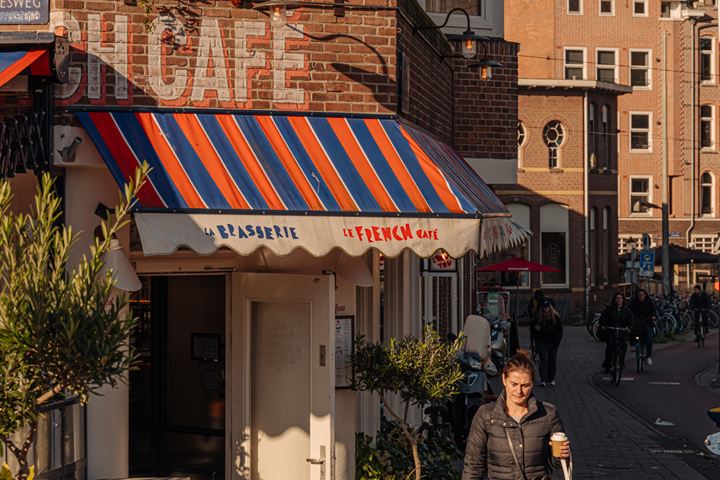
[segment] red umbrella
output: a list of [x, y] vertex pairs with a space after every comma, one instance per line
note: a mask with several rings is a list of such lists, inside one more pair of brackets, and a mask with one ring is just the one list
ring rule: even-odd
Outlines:
[[[558, 273], [562, 271], [557, 268], [537, 263], [521, 258], [514, 258], [495, 264], [477, 268], [476, 271], [489, 271], [512, 272], [535, 272]], [[516, 315], [519, 308], [519, 286], [520, 280], [518, 275], [518, 282], [516, 288]]]
[[544, 272], [551, 273], [551, 272], [558, 273], [562, 271], [559, 269], [549, 266], [529, 261], [522, 258], [513, 258], [497, 264], [495, 264], [478, 268], [477, 271], [503, 271], [508, 272], [512, 271], [525, 272]]

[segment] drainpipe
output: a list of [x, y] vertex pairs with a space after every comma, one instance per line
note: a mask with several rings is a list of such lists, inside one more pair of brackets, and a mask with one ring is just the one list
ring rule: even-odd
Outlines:
[[588, 190], [589, 186], [589, 151], [588, 112], [589, 104], [587, 91], [585, 91], [583, 102], [583, 132], [584, 152], [583, 175], [583, 193], [584, 225], [584, 256], [585, 278], [585, 286], [584, 291], [585, 303], [584, 307], [585, 321], [589, 320], [590, 279], [589, 246], [589, 194]]
[[[696, 139], [695, 141], [697, 123], [696, 116], [696, 75], [695, 71], [696, 61], [696, 37], [695, 33], [696, 23], [695, 19], [691, 19], [691, 113], [691, 129], [690, 133], [691, 153], [690, 162], [691, 160], [690, 182], [691, 186], [690, 191], [691, 202], [690, 217], [690, 224], [686, 232], [686, 246], [690, 249], [690, 244], [691, 233], [695, 226], [695, 213], [696, 207], [695, 203], [696, 195], [696, 182], [695, 178], [696, 162]], [[689, 266], [688, 268], [688, 286], [690, 283]]]

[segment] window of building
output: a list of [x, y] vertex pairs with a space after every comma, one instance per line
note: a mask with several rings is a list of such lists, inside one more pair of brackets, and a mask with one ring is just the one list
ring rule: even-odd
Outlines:
[[567, 8], [568, 14], [582, 14], [582, 0], [568, 0]]
[[633, 16], [646, 16], [648, 15], [647, 11], [647, 0], [634, 0], [633, 3]]
[[616, 50], [602, 50], [598, 49], [596, 52], [596, 80], [606, 82], [612, 83], [616, 82], [617, 77], [616, 54]]
[[600, 0], [600, 15], [614, 15], [614, 0]]
[[650, 65], [651, 52], [648, 50], [630, 50], [630, 85], [636, 88], [649, 88], [651, 84]]
[[700, 79], [704, 82], [713, 82], [714, 66], [713, 53], [714, 49], [713, 44], [713, 39], [710, 37], [704, 37], [700, 39]]
[[545, 143], [549, 150], [548, 155], [548, 160], [549, 168], [557, 168], [559, 165], [559, 149], [564, 140], [564, 130], [562, 125], [558, 120], [553, 120], [546, 124], [543, 131], [543, 138]]
[[630, 151], [651, 151], [651, 113], [630, 113]]
[[718, 235], [693, 235], [691, 240], [693, 249], [702, 251], [706, 253], [717, 254], [716, 249], [719, 239]]
[[565, 48], [564, 63], [564, 69], [565, 79], [571, 79], [576, 80], [585, 78], [585, 50], [577, 48]]
[[427, 12], [438, 13], [447, 13], [454, 8], [463, 8], [470, 16], [480, 16], [483, 14], [482, 9], [482, 0], [425, 0], [425, 9]]
[[601, 269], [602, 269], [601, 274], [602, 276], [598, 283], [602, 283], [606, 284], [609, 283], [609, 274], [611, 266], [610, 251], [609, 247], [610, 243], [610, 235], [609, 228], [612, 216], [611, 215], [611, 209], [608, 207], [604, 207], [603, 210], [602, 226], [601, 249], [602, 256]]
[[[633, 249], [639, 250], [643, 248], [641, 235], [629, 235], [625, 234], [623, 235], [619, 235], [618, 242], [618, 254], [623, 255], [629, 252]], [[657, 242], [651, 238], [650, 248], [654, 248], [657, 247]]]
[[660, 17], [663, 18], [670, 18], [671, 14], [671, 3], [669, 2], [660, 2], [661, 11], [660, 13]]
[[588, 221], [589, 225], [588, 246], [588, 253], [591, 285], [596, 285], [597, 269], [597, 262], [598, 254], [597, 250], [596, 227], [597, 208], [591, 207]]
[[651, 177], [630, 177], [630, 203], [631, 215], [651, 215], [650, 207], [647, 204], [651, 203], [652, 199], [651, 182]]
[[590, 168], [597, 168], [597, 145], [596, 116], [596, 107], [595, 103], [590, 103], [588, 107], [588, 123], [587, 127], [589, 140], [588, 145], [588, 156], [590, 163]]
[[701, 214], [707, 216], [712, 216], [714, 213], [714, 177], [708, 172], [704, 172], [701, 177], [701, 190], [700, 194], [701, 200]]
[[[505, 205], [512, 215], [513, 222], [530, 231], [531, 207], [527, 205], [518, 203], [512, 203]], [[501, 275], [501, 285], [509, 287], [514, 287], [518, 286], [526, 288], [530, 287], [530, 272], [503, 272]], [[528, 239], [526, 243], [500, 253], [498, 259], [500, 261], [512, 258], [522, 258], [530, 261], [530, 245], [531, 239]]]
[[524, 143], [526, 139], [526, 133], [525, 128], [522, 122], [518, 122], [517, 127], [517, 143], [518, 147], [521, 147]]
[[540, 251], [541, 255], [540, 263], [557, 268], [561, 272], [541, 274], [541, 282], [542, 286], [568, 287], [568, 272], [569, 246], [567, 241], [568, 237], [569, 216], [567, 206], [555, 203], [549, 203], [540, 207]]
[[600, 161], [599, 167], [610, 169], [610, 154], [611, 138], [609, 126], [609, 107], [606, 103], [601, 110], [602, 140], [601, 144]]
[[714, 107], [711, 105], [702, 105], [700, 108], [700, 137], [701, 147], [705, 149], [714, 149]]

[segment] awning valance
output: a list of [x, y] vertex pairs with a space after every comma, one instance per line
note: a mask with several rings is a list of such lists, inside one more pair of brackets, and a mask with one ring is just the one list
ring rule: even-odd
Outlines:
[[31, 73], [35, 75], [46, 76], [51, 74], [50, 61], [50, 54], [48, 49], [39, 47], [12, 51], [0, 51], [0, 87], [5, 85], [24, 71], [29, 68]]
[[293, 115], [256, 115], [174, 112], [93, 111], [76, 113], [118, 183], [123, 185], [144, 159], [153, 169], [138, 199], [141, 209], [136, 218], [145, 254], [168, 254], [183, 245], [205, 254], [225, 245], [244, 255], [264, 246], [279, 254], [287, 254], [295, 248], [303, 248], [316, 256], [338, 247], [356, 256], [373, 247], [392, 257], [407, 248], [426, 258], [442, 247], [455, 257], [472, 250], [487, 253], [514, 245], [526, 235], [523, 229], [513, 224], [505, 206], [452, 148], [393, 118], [359, 118]]

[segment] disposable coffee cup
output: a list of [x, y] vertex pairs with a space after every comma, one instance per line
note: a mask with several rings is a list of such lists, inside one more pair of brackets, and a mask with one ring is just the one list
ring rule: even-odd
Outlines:
[[552, 456], [558, 458], [562, 457], [561, 448], [562, 446], [568, 439], [566, 434], [562, 432], [557, 432], [552, 434], [551, 438]]

